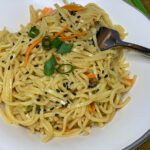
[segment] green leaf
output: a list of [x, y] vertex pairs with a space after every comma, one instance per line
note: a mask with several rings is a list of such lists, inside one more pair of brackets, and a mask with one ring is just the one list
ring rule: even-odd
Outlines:
[[49, 60], [45, 62], [44, 69], [44, 74], [48, 76], [52, 76], [54, 74], [55, 70], [55, 65], [57, 64], [56, 59], [53, 55]]
[[71, 44], [63, 43], [57, 51], [57, 53], [63, 54], [70, 53], [72, 50], [73, 44]]
[[34, 38], [38, 36], [40, 32], [39, 29], [36, 28], [36, 26], [33, 26], [30, 30], [28, 34], [29, 37]]
[[51, 45], [57, 49], [63, 44], [63, 42], [60, 38], [56, 37], [55, 39], [51, 40]]

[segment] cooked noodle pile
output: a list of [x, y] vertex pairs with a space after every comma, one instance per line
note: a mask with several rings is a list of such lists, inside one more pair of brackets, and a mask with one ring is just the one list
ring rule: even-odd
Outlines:
[[[123, 39], [125, 35], [123, 28], [118, 25], [113, 25], [107, 14], [103, 10], [93, 3], [89, 3], [82, 10], [69, 10], [66, 6], [66, 9], [56, 4], [56, 9], [50, 11], [47, 15], [41, 10], [35, 10], [32, 6], [30, 7], [31, 19], [30, 23], [26, 26], [21, 26], [21, 30], [17, 33], [11, 33], [5, 29], [0, 32], [0, 103], [1, 107], [0, 112], [1, 116], [4, 117], [7, 122], [20, 125], [28, 128], [34, 133], [41, 133], [43, 136], [43, 141], [46, 142], [54, 137], [69, 136], [89, 133], [89, 129], [94, 126], [98, 126], [102, 127], [107, 123], [111, 121], [117, 110], [125, 106], [128, 102], [130, 98], [122, 100], [125, 93], [129, 91], [133, 84], [135, 78], [130, 79], [129, 74], [129, 64], [125, 62], [121, 48], [115, 49], [111, 49], [107, 51], [101, 51], [97, 48], [96, 39], [96, 32], [99, 27], [104, 26], [117, 30]], [[73, 45], [72, 51], [66, 54], [57, 53], [56, 49], [52, 46], [50, 50], [44, 50], [40, 41], [34, 45], [35, 41], [40, 39], [47, 35], [60, 37], [66, 43], [72, 43]], [[44, 63], [53, 56], [55, 56], [58, 65], [61, 64], [70, 64], [74, 69], [68, 73], [59, 73], [55, 70], [54, 74], [50, 76], [44, 75]], [[40, 31], [37, 37], [33, 38], [29, 37], [29, 31], [34, 25]], [[26, 61], [27, 54], [27, 50], [33, 46]]]

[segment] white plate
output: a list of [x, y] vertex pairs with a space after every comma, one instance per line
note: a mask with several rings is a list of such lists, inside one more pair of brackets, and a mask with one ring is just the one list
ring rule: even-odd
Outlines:
[[[1, 118], [0, 123], [0, 150], [71, 150], [110, 150], [120, 150], [127, 146], [136, 140], [144, 134], [150, 127], [150, 102], [149, 97], [150, 89], [149, 91], [150, 81], [150, 60], [145, 58], [138, 53], [134, 52], [127, 53], [127, 57], [131, 65], [131, 69], [133, 74], [137, 74], [138, 76], [137, 82], [129, 94], [132, 96], [132, 101], [123, 109], [118, 112], [113, 121], [101, 129], [99, 128], [92, 129], [90, 136], [81, 136], [69, 138], [63, 138], [55, 139], [47, 144], [41, 143], [39, 137], [32, 135], [26, 130], [20, 127], [12, 126], [7, 125]], [[144, 46], [150, 47], [150, 21], [145, 18], [142, 14], [125, 3], [121, 0], [92, 0], [97, 3], [108, 12], [112, 19], [114, 23], [118, 23], [124, 26], [129, 34], [127, 40], [133, 42], [140, 44]], [[37, 7], [52, 6], [52, 3], [61, 2], [61, 1], [56, 0], [52, 2], [51, 0], [12, 0], [14, 1], [6, 0], [0, 0], [0, 30], [3, 26], [7, 26], [11, 31], [17, 31], [19, 28], [19, 24], [27, 24], [29, 17], [28, 7], [30, 3]], [[76, 0], [76, 2], [84, 4], [90, 2], [90, 0]]]

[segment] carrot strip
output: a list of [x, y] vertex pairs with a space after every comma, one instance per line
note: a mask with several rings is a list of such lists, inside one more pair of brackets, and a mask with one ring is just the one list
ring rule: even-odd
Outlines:
[[85, 7], [73, 4], [69, 4], [62, 7], [63, 8], [69, 11], [81, 11], [85, 9]]
[[98, 77], [94, 74], [86, 74], [86, 76], [90, 79], [94, 79]]
[[90, 103], [92, 104], [88, 105], [88, 110], [91, 114], [92, 113], [96, 110], [95, 109], [94, 103]]
[[132, 86], [134, 83], [134, 79], [130, 79], [129, 78], [125, 79], [125, 80], [129, 86]]
[[55, 35], [51, 36], [51, 39], [53, 39], [64, 33], [67, 29], [68, 28], [67, 25], [66, 26], [65, 25], [61, 31], [56, 33]]
[[82, 32], [80, 33], [75, 34], [68, 36], [64, 36], [58, 37], [62, 40], [69, 40], [73, 38], [83, 36], [87, 34], [86, 32]]
[[44, 15], [48, 15], [49, 13], [53, 11], [53, 9], [49, 7], [45, 7], [42, 11]]
[[36, 40], [29, 46], [25, 55], [25, 63], [29, 62], [28, 61], [29, 56], [33, 48], [37, 46], [42, 40], [41, 38], [40, 38]]

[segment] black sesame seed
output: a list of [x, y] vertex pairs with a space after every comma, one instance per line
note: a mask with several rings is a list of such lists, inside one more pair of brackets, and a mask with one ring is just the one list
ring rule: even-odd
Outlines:
[[18, 35], [21, 35], [20, 31], [19, 33], [18, 31]]
[[80, 18], [82, 16], [77, 16], [77, 18]]
[[10, 66], [8, 66], [8, 70], [10, 70]]
[[108, 78], [108, 74], [107, 73], [104, 77], [104, 78]]
[[21, 43], [24, 43], [26, 41], [21, 41]]
[[2, 60], [3, 63], [6, 61]]
[[32, 41], [32, 39], [29, 39], [29, 41]]
[[56, 92], [60, 93], [60, 90], [58, 89], [56, 89]]
[[29, 74], [29, 71], [28, 71], [24, 74]]
[[56, 100], [56, 104], [59, 104], [58, 100], [57, 102]]
[[46, 91], [45, 94], [48, 94]]
[[38, 67], [40, 65], [34, 65], [34, 67]]
[[75, 21], [75, 23], [79, 23], [79, 21]]
[[59, 127], [56, 127], [56, 130], [59, 130]]
[[39, 113], [40, 113], [41, 110], [40, 105], [37, 105], [36, 108], [36, 112]]
[[10, 58], [10, 60], [13, 59], [13, 55], [11, 55]]
[[38, 101], [40, 101], [39, 97], [37, 100]]
[[65, 91], [61, 90], [59, 91], [63, 92]]
[[50, 109], [50, 110], [54, 110], [54, 107], [53, 107], [51, 108]]
[[46, 112], [46, 109], [44, 109], [44, 112]]
[[71, 82], [70, 85], [74, 84], [74, 82]]
[[67, 85], [67, 90], [72, 90], [68, 87]]
[[67, 100], [67, 103], [70, 104], [70, 102], [71, 101]]
[[64, 97], [67, 97], [68, 95], [69, 94], [64, 94]]
[[64, 85], [62, 86], [67, 87], [67, 84], [65, 83], [62, 84]]
[[15, 45], [14, 41], [13, 43], [13, 47]]
[[77, 95], [75, 92], [71, 93], [75, 96]]
[[70, 25], [71, 28], [74, 26]]
[[81, 44], [77, 44], [77, 46], [81, 46]]
[[25, 56], [25, 54], [21, 55], [24, 56]]
[[101, 78], [99, 74], [97, 76], [98, 80], [101, 80]]
[[90, 84], [89, 86], [88, 84], [88, 88], [91, 88]]
[[41, 45], [37, 45], [36, 48], [39, 48], [40, 46]]
[[104, 72], [106, 71], [102, 70], [102, 74], [104, 74]]
[[60, 115], [57, 113], [54, 115], [57, 117]]

